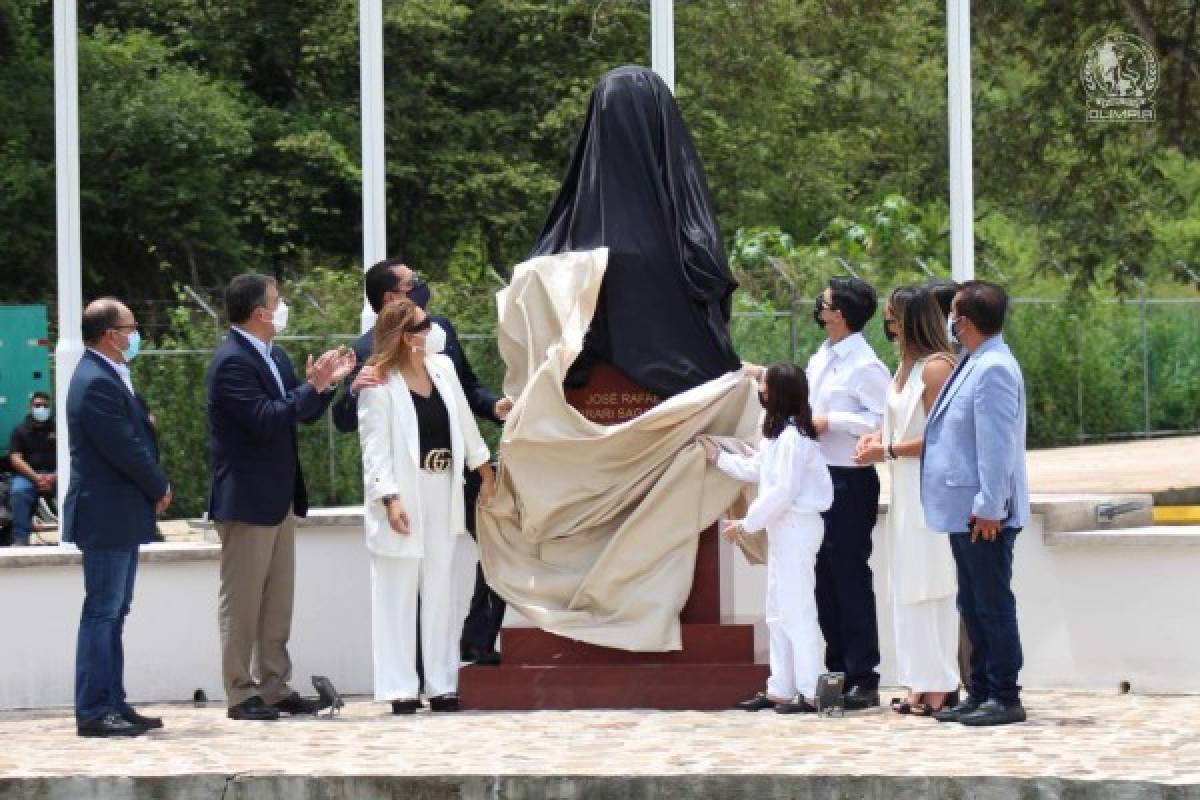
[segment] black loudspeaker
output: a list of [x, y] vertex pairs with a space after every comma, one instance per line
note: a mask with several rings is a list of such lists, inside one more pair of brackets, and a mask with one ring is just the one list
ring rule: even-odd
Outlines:
[[845, 680], [845, 674], [840, 672], [824, 673], [818, 677], [814, 701], [818, 713], [827, 716], [843, 716], [845, 708], [843, 695]]

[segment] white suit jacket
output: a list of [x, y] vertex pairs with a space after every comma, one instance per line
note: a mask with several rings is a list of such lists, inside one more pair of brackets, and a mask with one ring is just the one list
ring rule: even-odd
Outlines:
[[[379, 556], [418, 558], [423, 556], [423, 543], [428, 519], [450, 519], [450, 534], [466, 533], [463, 486], [464, 466], [474, 470], [487, 461], [490, 453], [481, 436], [452, 362], [445, 355], [427, 356], [425, 363], [433, 382], [446, 406], [450, 423], [452, 459], [450, 470], [455, 489], [450, 496], [450, 507], [441, 514], [429, 514], [418, 491], [419, 437], [416, 413], [407, 384], [398, 372], [391, 374], [386, 385], [362, 390], [358, 403], [359, 432], [364, 474], [364, 523], [367, 549]], [[409, 516], [410, 534], [404, 535], [392, 531], [381, 497], [396, 494]]]

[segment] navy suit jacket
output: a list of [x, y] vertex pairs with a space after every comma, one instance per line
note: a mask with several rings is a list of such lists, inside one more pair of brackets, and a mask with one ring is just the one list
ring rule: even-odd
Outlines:
[[[430, 314], [432, 321], [440, 325], [446, 332], [446, 344], [443, 352], [452, 362], [471, 408], [475, 415], [502, 425], [502, 421], [495, 416], [494, 408], [498, 398], [488, 389], [480, 383], [467, 358], [453, 326], [447, 318]], [[357, 398], [351, 394], [350, 389], [359, 371], [371, 355], [374, 339], [373, 327], [356, 340], [352, 346], [357, 358], [356, 366], [344, 381], [342, 393], [333, 408], [333, 419], [338, 430], [347, 433], [357, 432], [358, 427]]]
[[143, 402], [130, 391], [115, 369], [104, 359], [88, 349], [83, 356], [70, 381], [67, 399], [67, 419], [70, 447], [70, 477], [63, 510], [63, 541], [73, 542], [81, 549], [130, 549], [152, 540], [156, 530], [155, 506], [168, 490], [168, 479], [161, 467], [156, 438]]
[[270, 351], [286, 392], [282, 393], [266, 362], [241, 333], [232, 331], [216, 349], [206, 376], [209, 441], [213, 472], [209, 508], [209, 519], [265, 526], [279, 525], [291, 510], [302, 518], [308, 511], [307, 493], [298, 455], [297, 423], [318, 420], [333, 397], [333, 390], [321, 394], [308, 382], [299, 382], [287, 353], [273, 344]]

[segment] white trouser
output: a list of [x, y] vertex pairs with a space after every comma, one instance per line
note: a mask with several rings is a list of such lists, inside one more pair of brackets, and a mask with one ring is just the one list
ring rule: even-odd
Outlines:
[[455, 602], [454, 563], [458, 537], [449, 532], [449, 498], [453, 484], [450, 471], [434, 474], [419, 469], [418, 485], [424, 514], [423, 558], [391, 558], [371, 554], [372, 600], [372, 629], [375, 699], [381, 701], [417, 698], [419, 683], [416, 667], [416, 620], [419, 590], [421, 614], [421, 644], [426, 696], [436, 696], [457, 691], [461, 626], [460, 603]]
[[815, 562], [824, 534], [824, 523], [820, 514], [788, 512], [778, 521], [768, 526], [768, 547], [766, 616], [770, 645], [770, 673], [766, 692], [774, 698], [790, 698], [798, 693], [812, 701], [818, 677], [823, 670], [822, 657], [823, 650], [815, 597]]
[[896, 640], [895, 646], [898, 671], [898, 683], [916, 692], [949, 692], [958, 688], [960, 681], [958, 660], [959, 620], [954, 595], [908, 604], [900, 603], [893, 591], [893, 624]]

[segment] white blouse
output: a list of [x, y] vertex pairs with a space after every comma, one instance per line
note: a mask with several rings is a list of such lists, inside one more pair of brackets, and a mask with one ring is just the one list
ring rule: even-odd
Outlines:
[[788, 424], [776, 439], [765, 438], [760, 449], [754, 456], [746, 457], [723, 451], [718, 455], [717, 468], [734, 479], [758, 485], [758, 493], [743, 522], [743, 526], [748, 533], [767, 527], [789, 512], [818, 513], [829, 509], [833, 501], [833, 487], [828, 467], [817, 442], [805, 436], [792, 424]]

